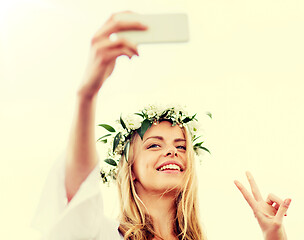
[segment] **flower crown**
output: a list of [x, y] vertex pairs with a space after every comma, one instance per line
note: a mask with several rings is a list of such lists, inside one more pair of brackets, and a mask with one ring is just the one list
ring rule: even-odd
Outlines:
[[[171, 122], [173, 126], [178, 125], [181, 127], [187, 127], [190, 133], [192, 140], [194, 152], [198, 155], [200, 155], [201, 150], [211, 153], [206, 147], [202, 146], [204, 141], [195, 142], [202, 136], [197, 136], [198, 128], [197, 119], [195, 118], [196, 114], [192, 115], [188, 115], [187, 111], [183, 107], [179, 106], [148, 105], [148, 106], [139, 112], [122, 117], [117, 121], [119, 130], [117, 131], [111, 126], [107, 124], [101, 124], [97, 125], [106, 129], [109, 133], [101, 137], [96, 141], [109, 144], [108, 157], [104, 160], [109, 166], [108, 171], [102, 169], [100, 173], [104, 183], [110, 182], [110, 179], [116, 180], [117, 168], [119, 161], [123, 155], [128, 163], [128, 157], [130, 144], [130, 140], [136, 131], [143, 140], [144, 133], [153, 125], [166, 120]], [[206, 114], [211, 118], [212, 118], [211, 112]]]

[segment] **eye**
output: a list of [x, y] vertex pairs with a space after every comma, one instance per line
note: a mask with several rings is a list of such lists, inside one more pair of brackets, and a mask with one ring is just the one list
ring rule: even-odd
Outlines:
[[180, 149], [186, 150], [186, 147], [182, 145], [176, 147]]
[[148, 149], [152, 148], [156, 148], [158, 146], [159, 147], [161, 146], [157, 144], [153, 144], [149, 146]]

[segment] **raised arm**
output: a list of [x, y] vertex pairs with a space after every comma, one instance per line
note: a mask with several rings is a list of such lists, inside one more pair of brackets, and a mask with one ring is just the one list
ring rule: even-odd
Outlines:
[[110, 76], [114, 69], [117, 57], [124, 55], [130, 58], [134, 55], [138, 56], [137, 47], [133, 44], [124, 40], [110, 41], [109, 36], [113, 33], [126, 30], [145, 30], [146, 27], [136, 22], [121, 22], [115, 21], [115, 14], [113, 14], [101, 28], [96, 33], [92, 39], [89, 59], [82, 83], [79, 87], [77, 93], [76, 109], [72, 125], [67, 148], [66, 164], [65, 184], [68, 202], [71, 200], [78, 190], [81, 184], [95, 167], [97, 163], [97, 155], [95, 137], [95, 118], [97, 95], [105, 80]]

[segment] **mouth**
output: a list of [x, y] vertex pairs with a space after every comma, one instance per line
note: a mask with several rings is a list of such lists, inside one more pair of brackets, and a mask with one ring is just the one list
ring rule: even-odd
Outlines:
[[179, 165], [172, 163], [168, 164], [167, 164], [160, 166], [157, 170], [157, 171], [166, 172], [182, 172], [183, 170]]

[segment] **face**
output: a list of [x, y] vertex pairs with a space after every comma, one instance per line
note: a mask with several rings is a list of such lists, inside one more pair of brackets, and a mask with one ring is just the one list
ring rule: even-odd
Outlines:
[[175, 189], [181, 190], [183, 178], [187, 163], [186, 160], [186, 140], [183, 132], [178, 125], [173, 126], [169, 121], [163, 121], [156, 125], [153, 124], [146, 132], [142, 141], [139, 135], [135, 140], [134, 151], [133, 176], [136, 190], [138, 194], [151, 193], [163, 193], [168, 190]]

